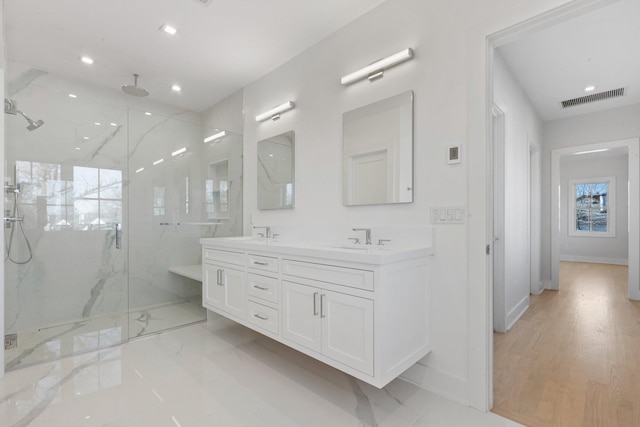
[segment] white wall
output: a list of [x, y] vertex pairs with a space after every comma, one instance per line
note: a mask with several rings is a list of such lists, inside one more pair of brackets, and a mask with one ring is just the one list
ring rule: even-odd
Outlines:
[[[560, 181], [561, 187], [560, 220], [564, 226], [559, 236], [560, 260], [622, 264], [627, 264], [628, 260], [628, 175], [628, 158], [626, 154], [613, 157], [609, 157], [582, 159], [578, 156], [568, 156], [560, 161]], [[572, 190], [568, 180], [600, 177], [615, 177], [615, 205], [609, 207], [609, 213], [615, 215], [615, 237], [601, 237], [569, 236], [567, 231], [569, 227], [569, 207]]]
[[543, 255], [542, 263], [543, 279], [551, 281], [551, 197], [550, 193], [551, 183], [551, 150], [561, 148], [640, 137], [640, 104], [625, 107], [559, 120], [544, 122], [543, 146], [542, 150], [543, 160], [542, 184], [543, 192], [542, 202], [543, 220], [542, 226], [544, 231], [542, 251]]
[[[6, 61], [6, 53], [4, 43], [4, 22], [0, 18], [0, 78], [3, 83], [4, 81]], [[4, 323], [4, 263], [0, 263], [0, 332], [4, 338]], [[4, 127], [4, 115], [0, 119], [0, 176], [5, 176], [4, 172], [5, 168], [5, 159], [4, 148], [5, 144]], [[4, 378], [4, 367], [5, 365], [4, 350], [0, 352], [0, 379]], [[4, 213], [4, 197], [0, 197], [0, 211]], [[4, 99], [5, 93], [4, 83], [0, 88], [1, 98]], [[0, 17], [4, 16], [3, 11], [4, 2], [0, 2]], [[4, 227], [2, 227], [2, 240], [4, 243]]]
[[[566, 1], [513, 1], [493, 0], [460, 2], [407, 0], [389, 0], [277, 69], [245, 88], [244, 152], [245, 156], [245, 234], [249, 234], [251, 223], [271, 225], [285, 238], [287, 230], [297, 229], [304, 233], [334, 233], [335, 238], [347, 238], [343, 231], [354, 225], [428, 225], [430, 206], [468, 206], [467, 225], [435, 227], [436, 254], [432, 260], [429, 280], [432, 287], [432, 353], [404, 374], [406, 378], [438, 393], [483, 409], [487, 408], [488, 363], [490, 328], [487, 279], [486, 191], [486, 36]], [[342, 113], [407, 90], [415, 90], [414, 131], [415, 196], [412, 204], [376, 206], [346, 207], [342, 205], [341, 135]], [[288, 211], [258, 211], [256, 207], [256, 141], [287, 131], [296, 131], [296, 208]], [[340, 86], [339, 77], [406, 47], [414, 47], [416, 58], [386, 72], [384, 78], [371, 83], [366, 80], [346, 87]], [[252, 117], [287, 100], [295, 101], [297, 108], [283, 114], [278, 121], [255, 122]], [[446, 163], [447, 147], [462, 144], [462, 164], [451, 166]]]
[[507, 332], [528, 307], [529, 302], [531, 275], [530, 261], [531, 255], [529, 235], [530, 200], [529, 141], [540, 141], [542, 133], [542, 122], [500, 53], [496, 50], [494, 58], [494, 102], [504, 113], [505, 130], [504, 171], [504, 229], [495, 234], [501, 237], [504, 251], [504, 282], [501, 289], [494, 289], [494, 329], [499, 332]]

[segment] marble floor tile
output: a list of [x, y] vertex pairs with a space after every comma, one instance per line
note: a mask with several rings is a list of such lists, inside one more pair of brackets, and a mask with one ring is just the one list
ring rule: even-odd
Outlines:
[[7, 427], [29, 426], [34, 427], [80, 426], [191, 427], [201, 426], [320, 427], [362, 426], [413, 427], [436, 426], [510, 427], [517, 425], [492, 414], [482, 413], [442, 398], [399, 379], [380, 390], [226, 319], [221, 318], [211, 322], [197, 324], [132, 340], [122, 345], [11, 371], [0, 382], [0, 425]]
[[129, 314], [125, 313], [96, 317], [68, 324], [51, 326], [34, 331], [20, 332], [18, 342], [18, 347], [5, 351], [6, 371], [43, 362], [54, 360], [73, 354], [77, 354], [109, 347], [127, 341], [128, 339], [206, 320], [206, 310], [202, 305], [200, 299], [196, 299], [136, 309]]

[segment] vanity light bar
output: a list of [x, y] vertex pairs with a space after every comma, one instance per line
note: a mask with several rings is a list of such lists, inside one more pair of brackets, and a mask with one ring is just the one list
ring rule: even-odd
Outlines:
[[407, 48], [399, 52], [380, 60], [379, 60], [369, 65], [341, 78], [341, 85], [347, 85], [366, 78], [376, 79], [382, 77], [384, 70], [414, 57], [412, 48]]
[[204, 139], [204, 143], [208, 143], [209, 142], [223, 137], [226, 135], [226, 131], [223, 131], [216, 133], [209, 136]]
[[174, 157], [184, 153], [187, 151], [187, 147], [183, 147], [171, 153], [172, 156]]
[[266, 120], [270, 118], [274, 120], [278, 119], [281, 113], [285, 112], [294, 108], [295, 106], [294, 102], [288, 101], [274, 108], [256, 116], [256, 121], [259, 122]]

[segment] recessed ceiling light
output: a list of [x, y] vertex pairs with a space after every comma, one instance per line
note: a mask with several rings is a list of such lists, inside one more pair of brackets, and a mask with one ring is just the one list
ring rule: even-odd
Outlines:
[[585, 87], [585, 92], [590, 92], [596, 89], [596, 87], [592, 85]]
[[118, 125], [117, 124], [112, 122], [109, 124], [114, 127]]
[[86, 56], [82, 56], [81, 59], [82, 62], [86, 64], [91, 65], [95, 62], [94, 61], [91, 57]]
[[174, 35], [177, 33], [177, 29], [174, 27], [165, 23], [160, 28], [160, 30], [170, 35]]
[[77, 95], [73, 94], [72, 95], [71, 93], [67, 95], [71, 98], [75, 98], [73, 99], [77, 98]]
[[84, 140], [88, 140], [91, 139], [87, 136], [84, 136], [83, 139]]
[[99, 126], [101, 126], [101, 123], [99, 122], [94, 122], [94, 125]]
[[138, 169], [137, 168], [136, 173], [140, 173], [140, 172], [144, 171], [144, 167], [142, 167]]
[[148, 116], [149, 116], [153, 115], [149, 112], [145, 112], [144, 114]]
[[175, 84], [173, 86], [172, 84], [171, 90], [174, 92], [181, 92], [181, 87], [179, 85]]
[[75, 147], [75, 150], [79, 150], [82, 148], [79, 147]]
[[158, 160], [157, 159], [154, 163], [153, 161], [153, 165], [157, 165], [163, 162], [164, 162], [164, 158], [162, 158]]

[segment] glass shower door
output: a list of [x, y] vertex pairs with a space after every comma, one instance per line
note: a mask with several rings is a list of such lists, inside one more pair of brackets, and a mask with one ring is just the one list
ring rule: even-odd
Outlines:
[[[131, 227], [129, 235], [130, 300], [130, 338], [205, 320], [207, 312], [202, 305], [201, 282], [197, 276], [201, 274], [201, 237], [228, 236], [241, 233], [241, 197], [242, 144], [240, 136], [174, 117], [167, 117], [134, 109], [129, 109], [129, 216]], [[211, 135], [221, 135], [216, 140], [205, 143], [204, 139]]]
[[89, 93], [73, 98], [57, 88], [60, 78], [16, 66], [8, 78], [18, 82], [24, 81], [24, 75], [38, 75], [23, 87], [12, 86], [15, 92], [8, 94], [18, 106], [45, 123], [36, 129], [28, 129], [20, 115], [5, 115], [6, 142], [5, 217], [13, 218], [5, 224], [5, 334], [16, 334], [16, 346], [5, 351], [6, 370], [118, 344], [128, 339], [128, 295], [127, 250], [122, 241], [122, 230], [126, 231], [126, 164], [126, 109], [106, 105], [102, 98]]

